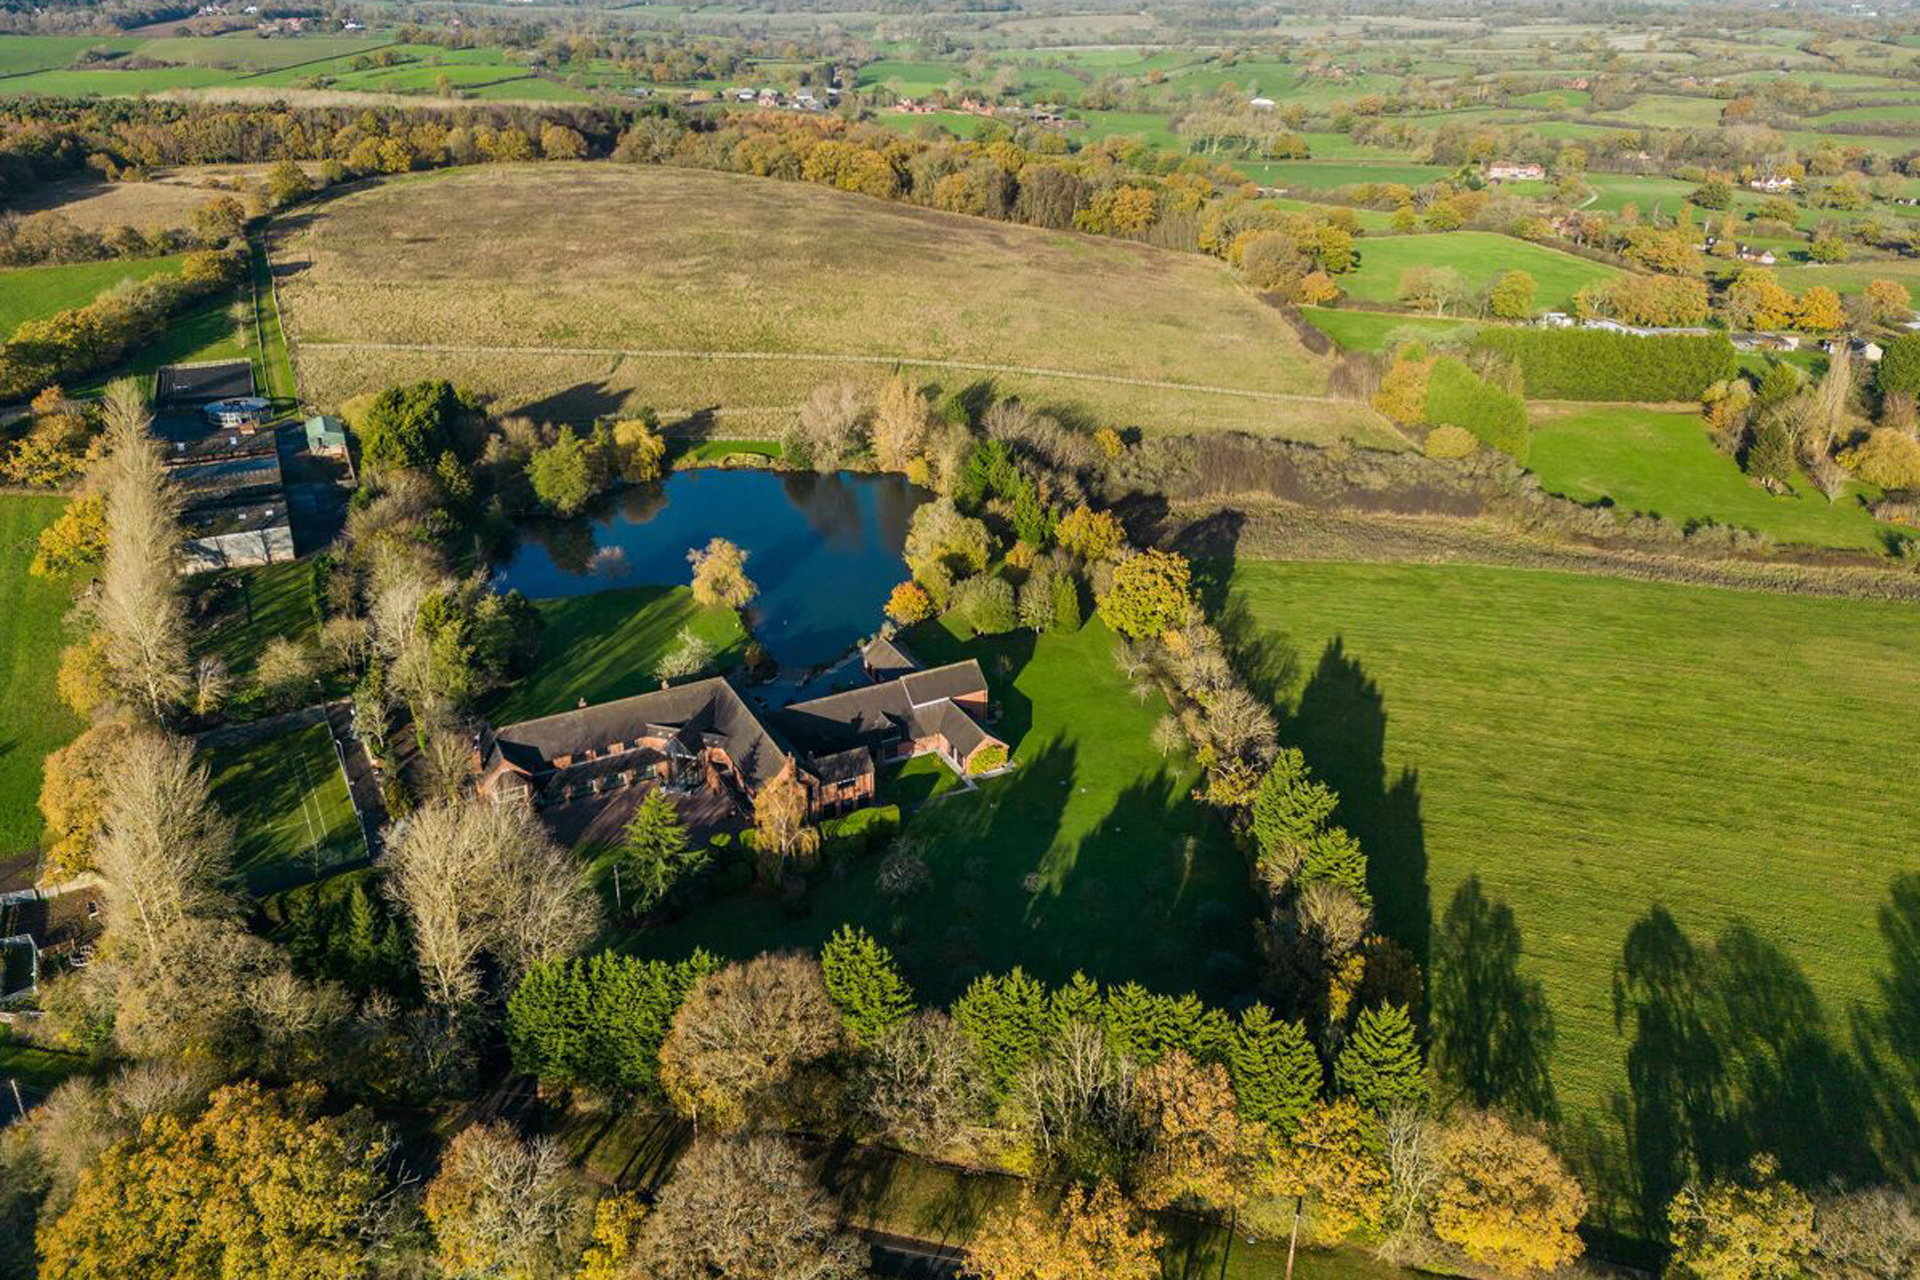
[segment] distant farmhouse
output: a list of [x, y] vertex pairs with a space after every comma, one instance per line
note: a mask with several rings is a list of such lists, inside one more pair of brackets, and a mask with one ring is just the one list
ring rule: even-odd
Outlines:
[[1795, 180], [1789, 176], [1769, 174], [1763, 177], [1754, 179], [1748, 183], [1750, 189], [1770, 193], [1793, 191], [1797, 185]]
[[271, 403], [255, 394], [251, 362], [242, 360], [166, 366], [157, 374], [155, 390], [155, 431], [161, 438], [171, 475], [185, 497], [183, 571], [192, 572], [293, 560], [295, 549], [278, 448], [273, 430], [265, 425], [271, 414]]
[[522, 794], [538, 808], [597, 802], [629, 788], [652, 785], [745, 820], [759, 791], [784, 775], [800, 781], [812, 817], [830, 817], [870, 803], [875, 795], [878, 765], [933, 753], [964, 775], [1004, 757], [1006, 745], [981, 725], [989, 710], [987, 682], [973, 659], [923, 671], [901, 647], [881, 639], [863, 651], [869, 685], [770, 711], [757, 711], [726, 677], [714, 677], [482, 732], [477, 744], [478, 790], [490, 798]]
[[1543, 180], [1546, 175], [1543, 165], [1527, 162], [1496, 161], [1489, 163], [1483, 176], [1490, 182], [1535, 180]]

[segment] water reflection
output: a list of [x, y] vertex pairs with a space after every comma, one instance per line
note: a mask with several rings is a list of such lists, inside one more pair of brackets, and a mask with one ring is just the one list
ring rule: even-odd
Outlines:
[[528, 521], [495, 579], [534, 598], [585, 594], [611, 586], [687, 582], [687, 551], [717, 536], [730, 539], [749, 552], [747, 570], [761, 590], [754, 611], [754, 631], [782, 664], [801, 666], [827, 661], [878, 627], [887, 593], [906, 575], [901, 553], [912, 511], [931, 496], [896, 476], [700, 470], [672, 474], [663, 484], [624, 489], [580, 519]]

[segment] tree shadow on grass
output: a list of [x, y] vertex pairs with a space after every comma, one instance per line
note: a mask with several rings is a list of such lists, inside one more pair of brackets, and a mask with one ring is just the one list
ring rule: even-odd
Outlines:
[[[1368, 882], [1380, 931], [1407, 949], [1425, 970], [1432, 960], [1432, 908], [1418, 773], [1404, 766], [1389, 784], [1385, 748], [1387, 713], [1381, 688], [1346, 651], [1342, 637], [1329, 641], [1292, 710], [1281, 719], [1281, 742], [1300, 749], [1316, 775], [1337, 792], [1341, 800], [1333, 818], [1357, 838], [1368, 859]], [[1294, 679], [1294, 655], [1270, 642], [1249, 662], [1257, 690], [1263, 680], [1271, 691], [1284, 688]]]
[[1613, 1101], [1642, 1234], [1658, 1236], [1670, 1196], [1691, 1180], [1729, 1176], [1763, 1151], [1778, 1157], [1784, 1175], [1799, 1186], [1812, 1186], [1833, 1178], [1856, 1184], [1912, 1171], [1919, 1148], [1913, 1118], [1920, 1049], [1914, 1048], [1920, 977], [1920, 875], [1896, 878], [1880, 919], [1892, 969], [1881, 981], [1884, 1008], [1852, 1010], [1852, 1046], [1832, 1027], [1803, 970], [1749, 923], [1735, 920], [1710, 943], [1695, 943], [1658, 904], [1629, 930], [1614, 980], [1616, 1026], [1630, 1037], [1627, 1059], [1628, 1091]]
[[1558, 1117], [1558, 1107], [1548, 1065], [1555, 1033], [1542, 984], [1519, 973], [1523, 937], [1508, 905], [1488, 900], [1476, 875], [1467, 879], [1455, 893], [1435, 934], [1430, 989], [1433, 1033], [1432, 1057], [1440, 1077], [1467, 1102], [1482, 1108], [1496, 1106], [1550, 1123]]

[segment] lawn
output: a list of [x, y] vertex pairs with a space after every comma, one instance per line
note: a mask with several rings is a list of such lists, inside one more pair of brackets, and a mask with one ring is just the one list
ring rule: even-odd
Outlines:
[[315, 642], [318, 632], [312, 561], [292, 561], [275, 564], [223, 570], [189, 579], [186, 588], [191, 595], [214, 590], [217, 583], [232, 579], [236, 589], [222, 595], [214, 613], [194, 620], [195, 655], [212, 654], [227, 663], [230, 673], [241, 680], [249, 676], [269, 640], [278, 637], [307, 642]]
[[[679, 922], [632, 937], [629, 945], [646, 955], [682, 955], [699, 945], [729, 956], [783, 946], [816, 947], [843, 922], [862, 925], [893, 947], [922, 1001], [944, 1003], [956, 997], [974, 974], [1020, 966], [1051, 982], [1063, 981], [1077, 969], [1105, 982], [1137, 981], [1163, 993], [1195, 990], [1217, 1002], [1246, 994], [1252, 973], [1251, 902], [1243, 863], [1221, 826], [1189, 798], [1197, 771], [1184, 761], [1167, 761], [1150, 743], [1151, 728], [1166, 708], [1157, 693], [1138, 700], [1111, 658], [1113, 634], [1095, 620], [1073, 635], [961, 641], [936, 623], [907, 639], [924, 663], [979, 657], [1001, 714], [995, 730], [1013, 744], [1016, 770], [969, 793], [954, 790], [909, 814], [906, 834], [921, 842], [932, 880], [924, 891], [897, 904], [878, 891], [875, 861], [859, 862], [814, 884], [807, 915], [791, 917], [776, 896], [755, 892], [711, 902]], [[905, 800], [925, 787], [927, 765], [916, 765], [889, 789]]]
[[1371, 183], [1398, 183], [1416, 187], [1446, 177], [1452, 171], [1441, 166], [1389, 161], [1376, 162], [1339, 161], [1327, 162], [1308, 160], [1239, 164], [1235, 166], [1256, 182], [1290, 189], [1327, 190], [1339, 187]]
[[1484, 326], [1471, 321], [1414, 316], [1392, 313], [1312, 307], [1301, 307], [1301, 312], [1308, 322], [1325, 333], [1345, 350], [1383, 351], [1413, 337], [1435, 342], [1466, 342]]
[[64, 639], [62, 621], [73, 601], [73, 582], [35, 578], [27, 572], [41, 530], [54, 521], [67, 503], [64, 498], [0, 494], [0, 860], [28, 851], [38, 843], [43, 828], [38, 803], [44, 756], [73, 739], [82, 726], [55, 694], [55, 676]]
[[1328, 368], [1302, 351], [1292, 330], [1216, 260], [1141, 244], [960, 217], [796, 183], [716, 173], [629, 166], [543, 164], [417, 175], [333, 200], [271, 246], [276, 261], [307, 264], [281, 281], [280, 298], [303, 396], [323, 405], [409, 377], [442, 376], [498, 395], [501, 410], [589, 418], [649, 404], [668, 416], [700, 410], [790, 412], [816, 385], [842, 375], [878, 382], [896, 365], [917, 366], [949, 390], [982, 379], [1114, 425], [1164, 430], [1238, 429], [1324, 441], [1345, 433], [1378, 443], [1388, 436], [1360, 405], [1274, 401], [1273, 395], [1322, 393]]
[[543, 622], [536, 672], [503, 693], [488, 710], [488, 719], [497, 724], [513, 723], [571, 709], [582, 699], [594, 704], [660, 687], [652, 671], [686, 628], [715, 645], [725, 666], [740, 661], [747, 637], [737, 614], [728, 608], [698, 606], [686, 587], [654, 586], [610, 589], [586, 595], [534, 601]]
[[1608, 502], [1625, 511], [1660, 515], [1684, 525], [1706, 519], [1763, 532], [1782, 542], [1883, 551], [1896, 530], [1871, 518], [1855, 485], [1831, 504], [1803, 479], [1793, 497], [1774, 497], [1748, 480], [1733, 459], [1712, 445], [1699, 414], [1663, 412], [1631, 406], [1535, 406], [1529, 465], [1546, 489], [1584, 503]]
[[184, 254], [128, 261], [114, 260], [0, 270], [0, 334], [10, 336], [22, 321], [47, 318], [59, 312], [85, 305], [119, 282], [179, 271]]
[[866, 64], [858, 71], [857, 88], [884, 87], [901, 96], [921, 97], [956, 83], [968, 83], [971, 79], [961, 67], [944, 63], [884, 60]]
[[1473, 290], [1484, 289], [1499, 273], [1516, 268], [1532, 274], [1537, 284], [1537, 309], [1566, 309], [1580, 287], [1619, 274], [1614, 268], [1493, 232], [1463, 231], [1449, 233], [1364, 238], [1357, 243], [1359, 261], [1356, 269], [1335, 278], [1340, 287], [1357, 299], [1378, 302], [1396, 302], [1402, 273], [1415, 266], [1453, 267]]
[[[1856, 1165], [1875, 1083], [1847, 1037], [1858, 1004], [1869, 1025], [1892, 939], [1920, 928], [1920, 850], [1914, 839], [1920, 776], [1911, 766], [1912, 708], [1920, 703], [1920, 618], [1909, 604], [1785, 596], [1512, 569], [1248, 562], [1230, 580], [1272, 643], [1285, 741], [1298, 746], [1342, 798], [1339, 817], [1367, 847], [1381, 924], [1425, 960], [1472, 958], [1478, 985], [1470, 1006], [1450, 1007], [1437, 987], [1434, 1021], [1473, 1045], [1487, 1028], [1474, 1019], [1507, 1019], [1498, 1064], [1475, 1076], [1487, 1095], [1558, 1115], [1562, 1146], [1583, 1151], [1603, 1221], [1644, 1187], [1651, 1202], [1674, 1189], [1660, 1152], [1691, 1143], [1724, 1169], [1764, 1142], [1803, 1186]], [[1631, 976], [1657, 988], [1664, 954], [1680, 1043], [1616, 1020], [1615, 983]], [[1904, 905], [1889, 906], [1889, 885], [1905, 874]], [[1910, 982], [1920, 958], [1910, 951], [1895, 960]], [[1684, 1111], [1668, 1089], [1683, 1089], [1698, 1107]], [[1613, 1223], [1643, 1239], [1647, 1221]]]
[[236, 833], [235, 866], [248, 892], [258, 897], [309, 881], [366, 856], [366, 847], [328, 727], [315, 724], [244, 746], [212, 750], [207, 753], [215, 803], [234, 823]]

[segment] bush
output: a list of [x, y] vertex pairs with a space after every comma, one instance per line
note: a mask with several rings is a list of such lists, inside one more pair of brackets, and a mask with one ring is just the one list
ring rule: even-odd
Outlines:
[[958, 618], [978, 634], [1001, 634], [1013, 630], [1018, 623], [1014, 591], [1009, 583], [995, 575], [981, 575], [963, 581], [953, 589], [952, 608]]
[[970, 776], [986, 773], [1005, 765], [1008, 758], [1008, 751], [1003, 745], [992, 744], [977, 750], [967, 764], [967, 771]]
[[1863, 444], [1842, 454], [1840, 460], [1865, 481], [1883, 489], [1894, 490], [1920, 489], [1920, 442], [1895, 429], [1882, 427], [1874, 430]]
[[869, 805], [839, 818], [826, 820], [820, 824], [823, 853], [829, 861], [843, 857], [865, 857], [882, 847], [900, 831], [901, 815], [898, 805]]
[[1473, 433], [1461, 427], [1448, 424], [1432, 428], [1424, 443], [1424, 451], [1428, 457], [1446, 460], [1468, 457], [1478, 449], [1480, 443]]
[[1476, 337], [1475, 348], [1492, 351], [1518, 362], [1528, 395], [1532, 397], [1587, 400], [1697, 401], [1708, 386], [1734, 376], [1738, 367], [1731, 343], [1724, 335], [1643, 336], [1588, 329], [1489, 329]]
[[1897, 392], [1920, 394], [1920, 333], [1902, 334], [1889, 343], [1875, 371], [1877, 384], [1883, 396]]
[[1443, 357], [1435, 361], [1427, 383], [1426, 420], [1437, 427], [1449, 425], [1466, 429], [1484, 443], [1524, 463], [1528, 454], [1529, 430], [1524, 401], [1518, 396], [1487, 383], [1457, 358]]

